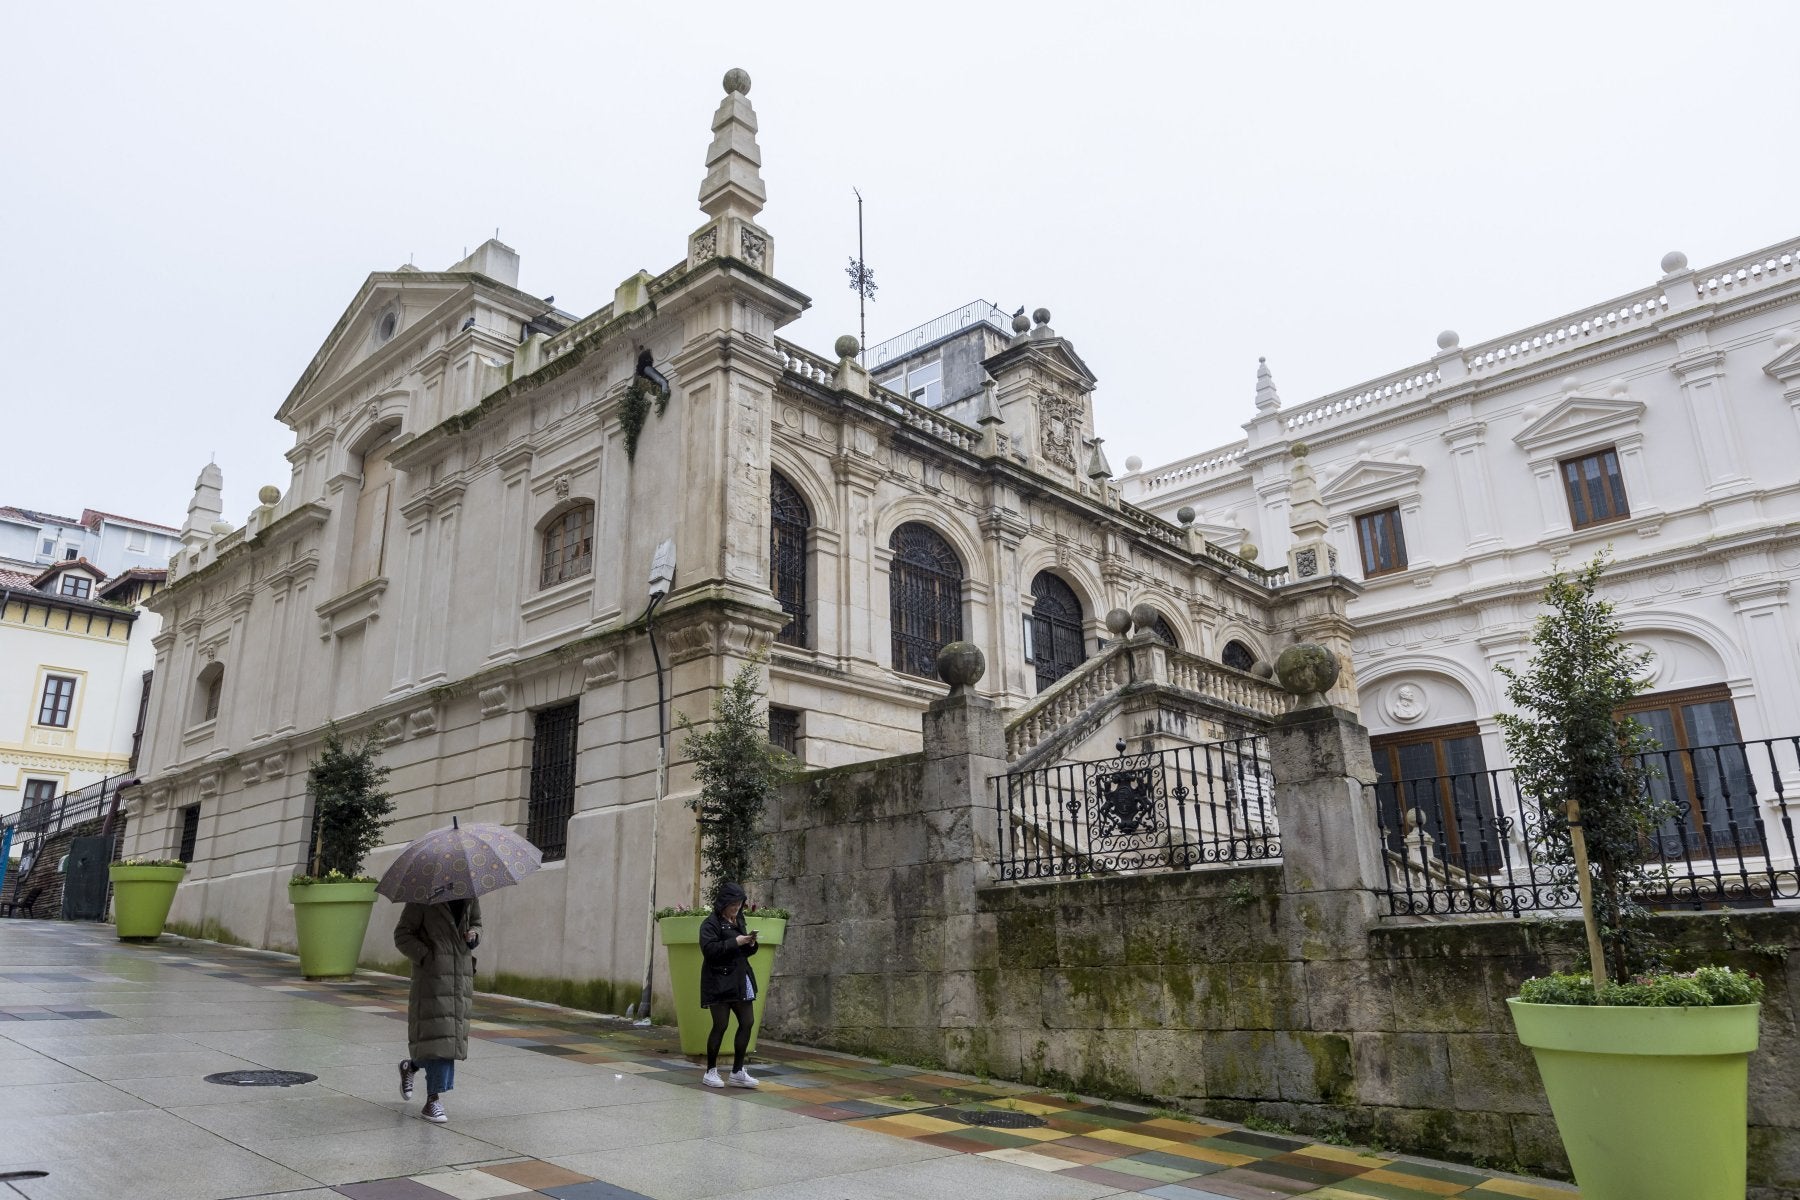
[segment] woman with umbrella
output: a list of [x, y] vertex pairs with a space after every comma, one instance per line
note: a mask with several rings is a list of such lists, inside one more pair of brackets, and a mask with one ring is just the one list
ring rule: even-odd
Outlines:
[[405, 905], [394, 932], [394, 944], [413, 964], [408, 1005], [409, 1057], [399, 1064], [401, 1096], [409, 1101], [414, 1093], [414, 1075], [421, 1070], [426, 1074], [427, 1099], [420, 1116], [437, 1124], [448, 1121], [441, 1097], [454, 1086], [454, 1062], [467, 1058], [476, 964], [472, 953], [479, 942], [481, 918], [478, 896], [512, 884], [541, 865], [541, 853], [524, 838], [498, 825], [474, 825], [465, 830], [454, 817], [452, 828], [433, 831], [406, 848], [384, 875], [376, 891]]

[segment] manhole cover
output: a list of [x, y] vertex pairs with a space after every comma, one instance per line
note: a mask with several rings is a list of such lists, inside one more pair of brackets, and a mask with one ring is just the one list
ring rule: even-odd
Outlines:
[[948, 1111], [947, 1115], [966, 1125], [996, 1128], [1031, 1128], [1047, 1126], [1047, 1122], [1042, 1116], [1018, 1111], [953, 1109]]
[[317, 1076], [302, 1072], [275, 1070], [244, 1070], [216, 1073], [205, 1077], [206, 1082], [217, 1084], [237, 1086], [263, 1086], [284, 1087], [316, 1081]]

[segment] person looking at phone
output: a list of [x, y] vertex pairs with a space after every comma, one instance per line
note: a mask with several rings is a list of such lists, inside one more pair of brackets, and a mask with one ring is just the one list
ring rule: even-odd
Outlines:
[[718, 888], [712, 912], [701, 925], [699, 939], [703, 960], [700, 984], [702, 1004], [711, 1011], [712, 1024], [707, 1043], [707, 1064], [702, 1084], [715, 1088], [727, 1086], [716, 1068], [727, 1027], [735, 1019], [734, 1066], [727, 1080], [732, 1087], [755, 1088], [759, 1084], [744, 1067], [752, 1029], [755, 983], [748, 959], [758, 950], [757, 934], [747, 929], [743, 914], [747, 896], [741, 885], [726, 880]]

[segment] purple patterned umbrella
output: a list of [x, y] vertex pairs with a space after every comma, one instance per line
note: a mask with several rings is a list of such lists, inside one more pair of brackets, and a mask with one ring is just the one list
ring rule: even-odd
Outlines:
[[376, 889], [378, 893], [398, 903], [440, 903], [479, 896], [516, 883], [542, 865], [541, 851], [519, 834], [496, 824], [475, 824], [463, 829], [454, 817], [452, 828], [434, 830], [409, 845], [386, 871]]

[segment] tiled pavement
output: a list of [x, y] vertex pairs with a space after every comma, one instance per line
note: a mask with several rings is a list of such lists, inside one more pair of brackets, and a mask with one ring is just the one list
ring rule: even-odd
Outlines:
[[[764, 1044], [752, 1069], [764, 1082], [758, 1091], [709, 1092], [667, 1027], [638, 1028], [623, 1021], [484, 994], [473, 1033], [492, 1050], [473, 1055], [446, 1101], [452, 1120], [446, 1128], [409, 1120], [398, 1126], [402, 1142], [436, 1135], [432, 1168], [409, 1174], [392, 1132], [356, 1128], [319, 1096], [316, 1113], [283, 1094], [284, 1110], [314, 1124], [323, 1144], [303, 1153], [297, 1136], [270, 1150], [246, 1136], [243, 1141], [296, 1176], [285, 1193], [268, 1188], [211, 1194], [402, 1200], [547, 1196], [568, 1199], [740, 1195], [805, 1197], [967, 1195], [967, 1184], [952, 1180], [943, 1158], [967, 1155], [1011, 1166], [1020, 1196], [1151, 1196], [1166, 1200], [1433, 1200], [1444, 1197], [1570, 1200], [1576, 1193], [1562, 1185], [1318, 1143], [1307, 1140], [789, 1046]], [[131, 1056], [112, 1068], [137, 1077], [136, 1096], [232, 1139], [235, 1104], [220, 1104], [197, 1076], [230, 1067], [197, 1051], [245, 1053], [239, 1065], [268, 1062], [243, 1046], [280, 1046], [283, 1066], [316, 1072], [331, 1085], [333, 1068], [391, 1072], [405, 1034], [393, 1029], [388, 1049], [380, 1022], [404, 1019], [406, 981], [368, 973], [346, 983], [315, 984], [299, 979], [292, 959], [167, 937], [151, 947], [105, 941], [106, 927], [0, 921], [0, 1127], [17, 1113], [7, 1098], [40, 1103], [81, 1084], [6, 1051], [7, 1045], [52, 1052], [66, 1039], [38, 1036], [59, 1028], [87, 1031], [119, 1019], [152, 1026], [138, 991], [108, 1008], [109, 982], [148, 975], [118, 965], [151, 967], [186, 996], [201, 995], [209, 979], [223, 988], [253, 988], [297, 1018], [276, 1033], [266, 1017], [207, 1022], [213, 1030], [244, 1030], [177, 1047], [146, 1029], [95, 1040], [61, 1062], [77, 1069], [97, 1046]], [[603, 1108], [614, 1120], [602, 1123], [586, 1109], [545, 1108], [545, 1088], [605, 1085], [637, 1089], [630, 1107], [648, 1116], [660, 1095], [687, 1100], [666, 1116], [678, 1125], [698, 1113], [742, 1111], [743, 1119], [707, 1117], [691, 1145], [664, 1129], [634, 1133], [625, 1107]], [[867, 1138], [830, 1150], [810, 1119], [905, 1140], [886, 1156]], [[821, 1153], [870, 1165], [865, 1174], [799, 1170], [796, 1163]], [[958, 1118], [984, 1112], [1039, 1118], [1025, 1128], [978, 1127]], [[306, 1001], [366, 1015], [353, 1040]], [[38, 971], [16, 931], [58, 954], [56, 966]], [[587, 1068], [540, 1077], [524, 1052]], [[11, 1184], [28, 1198], [69, 1195], [49, 1182]], [[616, 1096], [570, 1094], [571, 1104], [619, 1105]], [[366, 1106], [380, 1086], [357, 1080]], [[733, 1156], [728, 1170], [714, 1170], [722, 1147]], [[1011, 1194], [993, 1175], [992, 1197]], [[529, 1089], [536, 1103], [508, 1103]], [[0, 1150], [0, 1180], [13, 1167]]]

